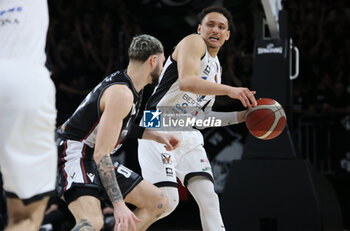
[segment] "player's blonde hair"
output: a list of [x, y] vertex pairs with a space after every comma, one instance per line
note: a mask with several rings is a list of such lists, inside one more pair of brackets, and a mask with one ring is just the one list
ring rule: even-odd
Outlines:
[[138, 35], [134, 37], [128, 50], [129, 59], [132, 60], [136, 60], [142, 62], [144, 62], [152, 55], [160, 54], [164, 52], [163, 46], [161, 42], [153, 36], [145, 34], [141, 34], [143, 35]]

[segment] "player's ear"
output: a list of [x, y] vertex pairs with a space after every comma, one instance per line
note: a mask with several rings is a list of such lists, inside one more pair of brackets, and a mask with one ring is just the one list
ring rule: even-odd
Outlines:
[[155, 55], [151, 55], [149, 59], [149, 62], [152, 69], [156, 64], [157, 62], [157, 56]]
[[197, 31], [198, 34], [200, 34], [201, 28], [201, 24], [198, 24]]
[[226, 35], [226, 40], [225, 38], [226, 41], [229, 40], [231, 34], [230, 30], [227, 30]]

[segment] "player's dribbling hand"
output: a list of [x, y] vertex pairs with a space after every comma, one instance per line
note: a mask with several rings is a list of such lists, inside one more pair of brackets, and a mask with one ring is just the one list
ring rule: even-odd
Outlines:
[[128, 231], [129, 223], [132, 231], [136, 231], [136, 227], [135, 222], [139, 222], [142, 221], [141, 219], [137, 218], [135, 214], [126, 206], [124, 202], [118, 202], [114, 204], [114, 211], [115, 225], [114, 230], [117, 231]]
[[256, 93], [256, 91], [251, 91], [247, 88], [237, 87], [232, 87], [232, 89], [228, 95], [231, 99], [232, 98], [240, 100], [244, 107], [248, 107], [248, 108], [257, 106], [257, 102], [254, 96]]

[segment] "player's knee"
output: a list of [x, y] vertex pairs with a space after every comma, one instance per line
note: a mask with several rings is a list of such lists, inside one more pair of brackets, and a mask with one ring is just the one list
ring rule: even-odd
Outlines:
[[168, 206], [168, 198], [163, 191], [160, 190], [160, 194], [158, 198], [157, 210], [158, 209], [159, 211], [157, 212], [164, 213], [165, 210]]
[[206, 179], [195, 179], [191, 181], [190, 181], [188, 185], [187, 186], [189, 190], [196, 200], [196, 201], [200, 208], [203, 207], [208, 208], [215, 209], [219, 207], [219, 199], [217, 194], [214, 189], [213, 183], [210, 181]]
[[212, 191], [205, 193], [203, 196], [201, 201], [200, 202], [201, 204], [205, 203], [205, 206], [208, 208], [217, 209], [215, 208], [219, 207], [219, 200], [218, 195], [214, 192], [216, 191]]
[[167, 205], [165, 208], [163, 213], [160, 218], [166, 217], [167, 216], [173, 212], [175, 210], [179, 203], [179, 198], [177, 188], [167, 187], [161, 187], [162, 191], [166, 194], [168, 201]]
[[93, 230], [101, 230], [103, 228], [104, 222], [103, 218], [104, 217], [101, 216], [97, 217], [92, 220], [92, 224]]
[[84, 230], [90, 231], [95, 230], [101, 230], [103, 227], [104, 223], [102, 215], [100, 216], [91, 217], [88, 219], [82, 219], [76, 222], [75, 228], [76, 227], [84, 228], [82, 229]]
[[25, 228], [25, 230], [31, 231], [35, 231], [39, 230], [40, 225], [40, 221], [36, 222], [27, 217], [26, 218], [20, 217], [16, 217], [15, 220], [11, 219], [11, 221], [9, 218], [9, 224], [8, 229], [11, 230], [12, 230], [11, 227], [16, 227], [19, 229]]
[[174, 197], [172, 198], [168, 198], [168, 205], [165, 210], [164, 212], [165, 216], [169, 215], [171, 213], [175, 210], [179, 203], [179, 199], [178, 197], [174, 198]]
[[[25, 212], [25, 210], [21, 211], [23, 212], [13, 212], [8, 214], [9, 216], [9, 224], [12, 225], [22, 225], [28, 227], [28, 230], [35, 230], [36, 226], [36, 224], [34, 220], [33, 221], [31, 215], [29, 212]], [[38, 221], [37, 223], [39, 223]]]
[[163, 214], [168, 205], [168, 198], [165, 193], [161, 190], [157, 188], [157, 193], [155, 193], [153, 197], [148, 206], [148, 210], [152, 213], [157, 217], [161, 216], [161, 214]]

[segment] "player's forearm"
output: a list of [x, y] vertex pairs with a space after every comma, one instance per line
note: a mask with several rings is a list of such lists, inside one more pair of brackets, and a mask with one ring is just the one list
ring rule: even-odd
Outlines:
[[[227, 126], [240, 123], [245, 121], [245, 115], [247, 111], [248, 110], [243, 110], [245, 111], [231, 112], [222, 112], [210, 111], [204, 112], [204, 116], [201, 117], [204, 119], [214, 118], [221, 121], [221, 126]], [[199, 129], [202, 129], [207, 128], [212, 126], [206, 126], [202, 125], [204, 126], [195, 126]]]
[[190, 92], [195, 94], [208, 95], [228, 95], [231, 90], [232, 92], [232, 87], [227, 85], [210, 82], [197, 77], [195, 78], [186, 78], [179, 81], [179, 86], [181, 91], [185, 91]]
[[148, 129], [145, 129], [143, 135], [142, 134], [142, 139], [151, 140], [157, 141], [159, 140], [159, 136], [160, 134], [156, 132], [152, 131]]
[[222, 125], [225, 126], [236, 124], [240, 123], [245, 121], [245, 115], [247, 111], [245, 109], [244, 111], [226, 112], [221, 112], [211, 111], [207, 113], [206, 114], [206, 118], [210, 117], [214, 117], [222, 120]]
[[99, 174], [101, 182], [105, 189], [109, 198], [113, 204], [123, 201], [123, 197], [118, 184], [117, 181], [113, 165], [111, 158], [109, 154], [105, 154], [98, 160], [97, 167]]

